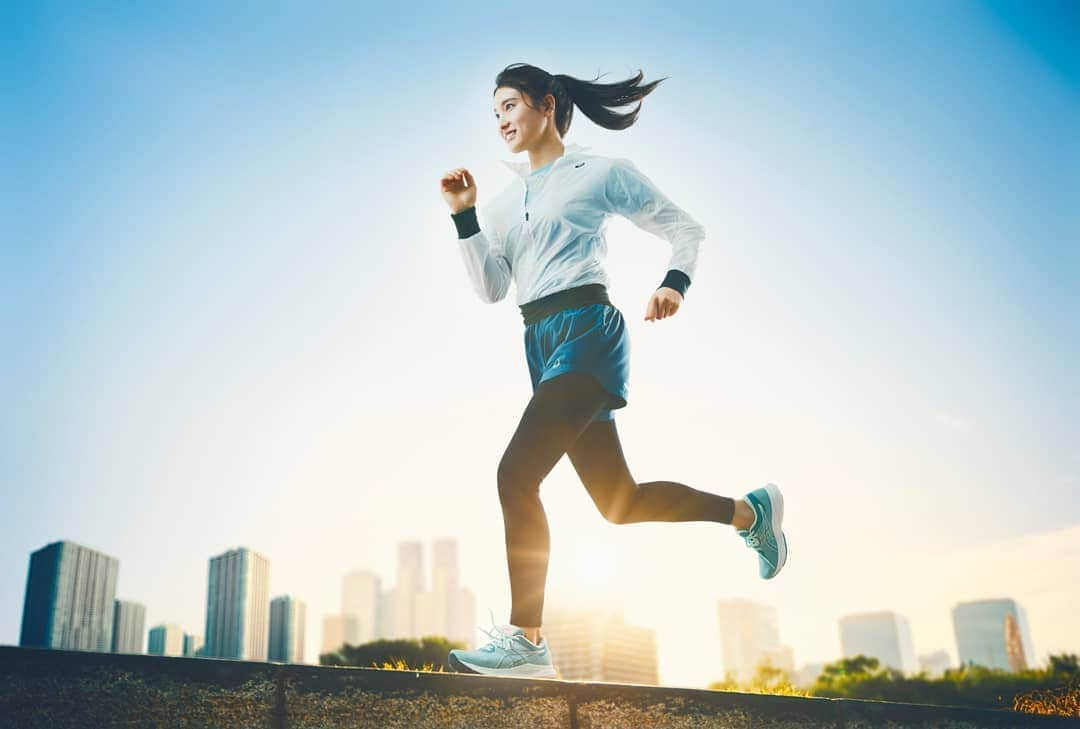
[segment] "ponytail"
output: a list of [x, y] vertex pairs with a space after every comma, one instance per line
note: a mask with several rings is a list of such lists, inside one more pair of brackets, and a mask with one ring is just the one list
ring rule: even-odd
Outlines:
[[[537, 67], [521, 63], [508, 65], [496, 76], [495, 87], [513, 87], [539, 105], [548, 93], [555, 97], [555, 111], [554, 120], [560, 136], [564, 137], [569, 130], [575, 105], [591, 120], [601, 127], [612, 130], [623, 130], [634, 124], [642, 106], [642, 99], [654, 90], [666, 77], [642, 85], [643, 73], [640, 69], [635, 76], [620, 82], [606, 84], [583, 80], [564, 74], [551, 74]], [[638, 101], [637, 106], [628, 112], [618, 113], [610, 109], [628, 105]]]

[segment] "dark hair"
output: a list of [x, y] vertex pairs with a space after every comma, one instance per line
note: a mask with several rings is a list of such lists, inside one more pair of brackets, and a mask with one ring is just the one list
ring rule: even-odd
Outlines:
[[[524, 63], [516, 63], [507, 66], [496, 76], [495, 89], [506, 87], [514, 88], [531, 99], [537, 106], [524, 102], [535, 109], [548, 93], [555, 97], [555, 123], [560, 136], [565, 136], [569, 129], [575, 104], [591, 121], [604, 128], [614, 130], [623, 130], [634, 124], [642, 106], [641, 100], [653, 90], [665, 77], [640, 86], [643, 75], [641, 70], [634, 76], [624, 81], [606, 84], [578, 79], [564, 74], [551, 74], [540, 68]], [[616, 113], [607, 108], [625, 106], [636, 101], [640, 103], [627, 113]]]

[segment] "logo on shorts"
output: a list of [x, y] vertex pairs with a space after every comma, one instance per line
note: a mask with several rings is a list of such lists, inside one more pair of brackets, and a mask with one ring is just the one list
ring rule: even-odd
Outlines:
[[552, 364], [553, 367], [557, 367], [559, 365], [560, 361], [560, 360], [556, 359]]
[[577, 164], [574, 167], [575, 169], [584, 166], [585, 162], [581, 162], [583, 163]]

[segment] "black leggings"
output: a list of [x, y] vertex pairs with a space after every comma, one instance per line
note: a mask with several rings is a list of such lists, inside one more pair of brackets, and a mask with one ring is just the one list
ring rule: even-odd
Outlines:
[[731, 523], [734, 512], [734, 500], [674, 482], [660, 481], [637, 484], [628, 470], [613, 420], [590, 422], [594, 415], [608, 405], [609, 394], [591, 374], [570, 371], [541, 383], [531, 397], [517, 428], [499, 463], [497, 481], [503, 516], [512, 601], [510, 624], [531, 627], [541, 625], [550, 542], [547, 520], [539, 495], [540, 483], [566, 453], [601, 514], [612, 523], [699, 521]]

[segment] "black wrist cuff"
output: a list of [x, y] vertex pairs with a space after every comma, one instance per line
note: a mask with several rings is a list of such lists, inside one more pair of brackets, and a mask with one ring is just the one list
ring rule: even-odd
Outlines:
[[459, 239], [468, 238], [480, 231], [480, 227], [477, 218], [475, 205], [457, 213], [450, 213], [456, 227]]
[[672, 269], [667, 272], [666, 276], [659, 287], [668, 287], [678, 291], [681, 295], [685, 297], [686, 291], [690, 284], [690, 279], [685, 273], [676, 269]]

